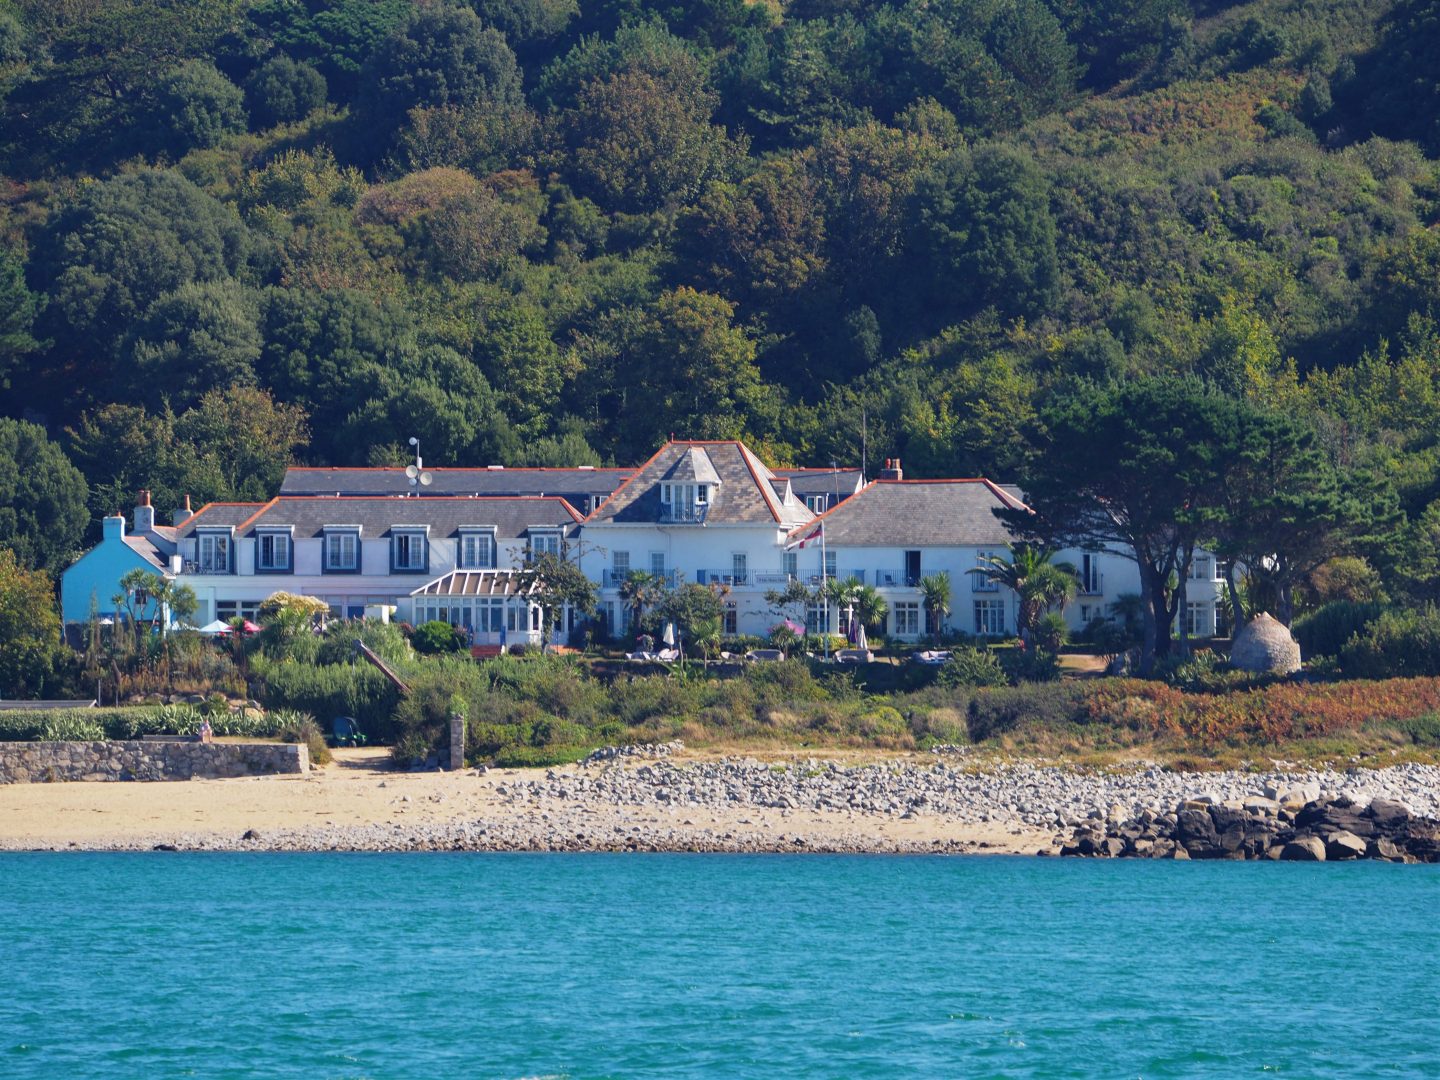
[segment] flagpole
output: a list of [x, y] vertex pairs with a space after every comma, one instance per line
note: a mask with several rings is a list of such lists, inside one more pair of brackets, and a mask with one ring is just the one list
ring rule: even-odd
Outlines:
[[823, 517], [820, 522], [820, 549], [822, 566], [821, 581], [821, 597], [824, 620], [822, 631], [824, 638], [822, 646], [822, 653], [828, 660], [829, 630], [829, 602], [826, 587], [826, 556], [825, 525]]

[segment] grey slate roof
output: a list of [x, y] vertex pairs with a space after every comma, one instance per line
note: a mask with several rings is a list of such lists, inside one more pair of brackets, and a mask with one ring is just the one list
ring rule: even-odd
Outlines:
[[[424, 497], [451, 495], [556, 495], [574, 500], [586, 496], [606, 496], [618, 488], [635, 470], [628, 468], [428, 468], [433, 483], [424, 489]], [[412, 491], [403, 468], [312, 468], [292, 467], [287, 470], [280, 491], [281, 495], [404, 495]]]
[[835, 502], [841, 501], [857, 492], [864, 484], [864, 476], [860, 469], [790, 468], [773, 470], [778, 477], [789, 479], [796, 496], [803, 499], [807, 496], [827, 495]]
[[[983, 479], [961, 480], [875, 481], [822, 516], [826, 543], [831, 546], [890, 546], [923, 547], [958, 545], [1005, 546], [1013, 537], [993, 512], [997, 509], [1022, 509], [1025, 504], [998, 485]], [[792, 531], [791, 541], [818, 535], [819, 525], [813, 523]]]
[[163, 571], [168, 570], [167, 559], [168, 553], [161, 550], [149, 539], [145, 535], [127, 534], [123, 539], [124, 543], [138, 555], [158, 570]]
[[240, 535], [247, 536], [266, 528], [291, 528], [295, 539], [319, 537], [327, 526], [360, 526], [362, 537], [386, 536], [393, 528], [427, 526], [431, 538], [455, 536], [462, 527], [494, 527], [498, 539], [522, 538], [532, 527], [569, 527], [582, 518], [563, 498], [526, 496], [409, 498], [389, 496], [363, 497], [325, 497], [281, 496], [270, 503], [246, 525]]
[[716, 484], [720, 483], [720, 478], [705, 448], [698, 446], [691, 446], [680, 454], [664, 475], [663, 480], [679, 483], [697, 483]]
[[177, 538], [189, 536], [198, 528], [222, 528], [239, 526], [265, 507], [267, 503], [214, 502], [203, 505], [189, 520], [174, 529]]
[[694, 449], [702, 449], [719, 481], [706, 517], [706, 524], [755, 523], [790, 527], [813, 519], [814, 515], [800, 502], [784, 503], [771, 484], [776, 475], [739, 441], [677, 441], [667, 443], [587, 519], [587, 524], [660, 522], [662, 508], [660, 486], [674, 467]]

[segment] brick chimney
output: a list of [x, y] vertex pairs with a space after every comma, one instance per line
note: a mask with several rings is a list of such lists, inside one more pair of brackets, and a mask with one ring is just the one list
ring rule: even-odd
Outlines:
[[151, 502], [151, 491], [143, 488], [138, 494], [137, 503], [134, 514], [134, 531], [139, 534], [143, 534], [153, 531], [155, 523], [154, 509]]
[[173, 525], [177, 527], [183, 525], [194, 515], [191, 506], [191, 499], [188, 493], [184, 496], [184, 503], [183, 508], [175, 510], [172, 517]]
[[900, 459], [897, 457], [892, 459], [885, 459], [884, 466], [877, 476], [882, 480], [903, 480], [903, 472]]

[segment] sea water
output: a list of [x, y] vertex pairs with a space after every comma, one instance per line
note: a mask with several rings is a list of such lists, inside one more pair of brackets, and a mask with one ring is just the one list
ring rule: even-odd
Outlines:
[[0, 1077], [569, 1077], [1301, 1077], [1440, 1076], [1440, 866], [1194, 863], [955, 857], [409, 854], [35, 854], [0, 854]]

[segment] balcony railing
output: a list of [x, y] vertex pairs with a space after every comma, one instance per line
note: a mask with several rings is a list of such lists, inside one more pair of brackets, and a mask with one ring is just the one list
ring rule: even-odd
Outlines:
[[665, 524], [704, 523], [708, 514], [709, 504], [672, 504], [662, 504], [660, 523]]
[[971, 573], [967, 575], [970, 579], [972, 593], [994, 593], [999, 591], [999, 582], [992, 579], [981, 573]]
[[182, 565], [183, 574], [206, 575], [227, 575], [231, 572], [228, 562], [219, 564], [211, 562], [198, 562], [190, 560], [185, 560]]
[[1082, 575], [1079, 579], [1077, 594], [1081, 596], [1099, 596], [1104, 594], [1104, 578], [1102, 574], [1093, 573], [1087, 576]]
[[[602, 578], [603, 587], [610, 588], [620, 588], [635, 570], [617, 571], [611, 569], [603, 571]], [[676, 587], [683, 582], [683, 574], [678, 570], [672, 570], [658, 574], [648, 571], [644, 571], [653, 580], [658, 579], [661, 583], [672, 587]]]
[[874, 584], [878, 587], [915, 587], [919, 585], [920, 575], [910, 573], [904, 569], [888, 569], [882, 568], [875, 571]]

